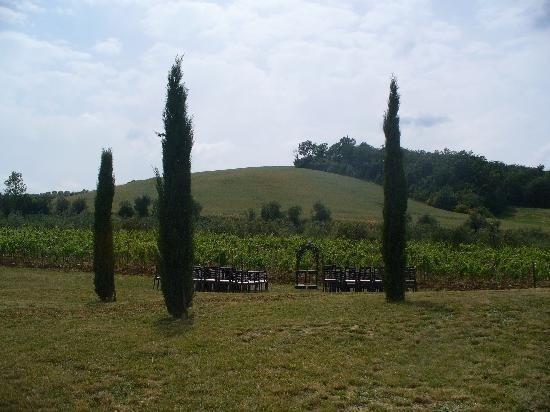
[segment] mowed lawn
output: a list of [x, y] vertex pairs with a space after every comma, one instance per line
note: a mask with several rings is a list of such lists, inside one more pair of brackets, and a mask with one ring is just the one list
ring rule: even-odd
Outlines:
[[99, 303], [92, 292], [92, 274], [23, 269], [0, 268], [0, 373], [0, 410], [117, 408], [126, 409], [242, 410], [247, 409], [287, 410], [293, 409], [438, 410], [548, 410], [550, 406], [550, 289], [458, 292], [420, 292], [408, 294], [406, 304], [387, 304], [381, 294], [327, 294], [317, 291], [294, 291], [291, 287], [274, 285], [271, 292], [260, 294], [197, 294], [191, 322], [174, 321], [167, 318], [160, 292], [153, 290], [150, 277], [129, 276], [117, 277], [118, 303]]

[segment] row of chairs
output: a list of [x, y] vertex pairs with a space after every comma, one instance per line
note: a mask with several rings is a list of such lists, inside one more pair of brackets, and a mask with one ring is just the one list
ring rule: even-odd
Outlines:
[[[323, 290], [331, 292], [350, 291], [362, 291], [381, 292], [385, 289], [383, 279], [384, 271], [384, 267], [362, 267], [358, 268], [352, 267], [345, 268], [331, 265], [323, 267], [324, 278], [323, 281]], [[416, 273], [416, 267], [405, 267], [405, 288], [415, 291], [417, 290]]]
[[267, 291], [269, 287], [267, 272], [264, 270], [249, 270], [239, 269], [232, 267], [209, 267], [195, 266], [193, 279], [196, 292], [197, 291], [224, 292], [240, 292], [263, 291]]

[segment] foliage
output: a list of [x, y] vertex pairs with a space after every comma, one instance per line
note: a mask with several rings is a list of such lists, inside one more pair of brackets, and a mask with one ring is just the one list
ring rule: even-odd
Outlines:
[[329, 208], [324, 204], [320, 201], [318, 201], [313, 204], [312, 209], [312, 220], [318, 222], [329, 222], [331, 219], [331, 212]]
[[[550, 208], [550, 171], [545, 171], [542, 165], [535, 168], [515, 165], [506, 165], [502, 162], [490, 161], [471, 152], [446, 150], [431, 152], [408, 150], [404, 149], [404, 164], [409, 196], [438, 207], [467, 213], [469, 209], [484, 206], [495, 214], [501, 214], [510, 206], [516, 206], [546, 208]], [[365, 143], [356, 144], [356, 140], [346, 136], [330, 147], [326, 143], [316, 144], [309, 140], [299, 143], [294, 163], [296, 167], [320, 170], [358, 178], [381, 184], [383, 180], [383, 168], [384, 148], [378, 149]]]
[[6, 187], [4, 191], [4, 195], [7, 196], [19, 197], [25, 195], [27, 188], [23, 181], [22, 174], [18, 172], [13, 171], [4, 183]]
[[200, 202], [199, 202], [194, 199], [192, 199], [192, 212], [193, 220], [196, 221], [200, 218], [201, 212], [203, 208]]
[[[141, 217], [145, 217], [149, 216], [149, 207], [151, 204], [151, 198], [147, 195], [141, 195], [143, 196], [136, 197], [134, 200], [134, 209], [138, 216]], [[129, 217], [131, 216], [127, 216], [125, 217]]]
[[288, 218], [291, 223], [296, 227], [300, 227], [303, 223], [301, 218], [302, 208], [301, 206], [297, 205], [288, 208], [287, 213]]
[[71, 208], [71, 212], [74, 214], [80, 214], [83, 212], [87, 209], [87, 203], [85, 199], [83, 198], [76, 198], [72, 203]]
[[115, 184], [113, 172], [113, 168], [112, 151], [110, 149], [102, 151], [101, 158], [94, 209], [94, 234], [93, 245], [94, 257], [93, 262], [95, 291], [102, 301], [109, 301], [116, 300], [116, 296], [114, 278], [114, 264], [115, 266], [113, 243], [113, 231], [111, 219], [112, 205], [115, 189]]
[[384, 182], [384, 197], [382, 243], [382, 252], [384, 263], [384, 290], [389, 301], [404, 301], [405, 289], [404, 271], [406, 263], [405, 249], [406, 245], [405, 235], [407, 200], [407, 190], [402, 160], [402, 153], [400, 145], [400, 134], [398, 110], [400, 97], [395, 77], [392, 77], [390, 85], [390, 93], [388, 101], [388, 109], [384, 115], [383, 128], [385, 137]]
[[163, 114], [164, 130], [162, 137], [163, 172], [162, 179], [157, 171], [157, 187], [159, 203], [158, 210], [159, 227], [158, 240], [158, 256], [162, 290], [168, 312], [175, 318], [187, 317], [188, 309], [192, 303], [194, 289], [192, 276], [193, 262], [193, 199], [191, 193], [191, 151], [193, 143], [193, 132], [191, 119], [187, 110], [187, 90], [182, 82], [181, 58], [177, 57], [169, 73], [165, 109]]
[[281, 204], [276, 201], [271, 201], [261, 206], [261, 218], [265, 221], [271, 221], [283, 218], [283, 214], [281, 210]]
[[[485, 242], [455, 245], [448, 241], [426, 241], [410, 240], [407, 244], [407, 264], [418, 268], [424, 285], [451, 288], [467, 288], [482, 284], [496, 286], [509, 281], [513, 284], [531, 284], [532, 263], [536, 263], [538, 279], [550, 280], [550, 246], [526, 246], [519, 234], [516, 239], [503, 242], [496, 248]], [[87, 229], [22, 227], [0, 227], [0, 258], [4, 263], [17, 262], [24, 265], [91, 270], [93, 243], [93, 230]], [[290, 281], [295, 262], [295, 250], [309, 239], [303, 235], [275, 236], [270, 235], [240, 236], [223, 233], [199, 233], [195, 235], [196, 264], [218, 264], [221, 256], [225, 256], [225, 263], [238, 267], [267, 269], [273, 280]], [[116, 230], [114, 234], [114, 251], [116, 271], [128, 273], [153, 273], [157, 248], [155, 231], [131, 230]], [[372, 239], [361, 239], [322, 237], [315, 239], [315, 244], [319, 247], [324, 263], [345, 266], [383, 266], [380, 241]], [[303, 263], [305, 267], [314, 263], [305, 255]], [[490, 236], [483, 231], [476, 236]], [[504, 232], [502, 238], [508, 235]]]
[[70, 203], [68, 199], [64, 196], [60, 196], [56, 199], [55, 210], [58, 215], [64, 215], [68, 213], [70, 207]]
[[117, 213], [121, 218], [125, 219], [130, 218], [134, 216], [134, 209], [128, 201], [121, 201], [119, 205], [119, 209]]

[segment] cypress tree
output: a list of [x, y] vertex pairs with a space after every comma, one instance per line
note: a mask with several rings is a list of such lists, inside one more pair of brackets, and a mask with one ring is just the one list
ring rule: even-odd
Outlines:
[[110, 149], [102, 151], [95, 202], [94, 223], [94, 259], [93, 263], [94, 271], [94, 284], [96, 293], [102, 301], [116, 301], [116, 296], [114, 278], [114, 262], [112, 221], [111, 219], [112, 205], [115, 189], [115, 183], [113, 173], [113, 168], [112, 153]]
[[405, 234], [407, 199], [407, 190], [403, 164], [403, 157], [400, 145], [400, 134], [398, 110], [400, 97], [396, 78], [392, 77], [390, 85], [390, 92], [388, 102], [388, 108], [384, 115], [383, 128], [385, 136], [384, 173], [384, 194], [382, 251], [385, 268], [384, 273], [384, 287], [387, 301], [403, 301], [405, 297], [405, 285], [404, 272], [406, 260], [405, 251]]
[[181, 57], [177, 57], [169, 72], [165, 108], [163, 115], [164, 133], [158, 134], [162, 137], [163, 171], [162, 178], [157, 170], [158, 209], [159, 227], [158, 245], [159, 257], [158, 268], [161, 278], [161, 285], [167, 310], [175, 318], [187, 317], [189, 307], [191, 306], [194, 292], [192, 275], [193, 263], [193, 202], [191, 194], [191, 151], [193, 143], [193, 133], [192, 124], [187, 108], [187, 89], [182, 82]]

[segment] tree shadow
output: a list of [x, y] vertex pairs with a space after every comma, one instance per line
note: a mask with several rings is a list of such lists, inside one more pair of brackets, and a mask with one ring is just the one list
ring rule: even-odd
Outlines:
[[156, 320], [154, 324], [158, 331], [162, 333], [164, 336], [169, 338], [184, 335], [192, 329], [194, 322], [194, 316], [192, 311], [186, 319], [174, 318], [170, 316], [164, 316]]
[[407, 300], [402, 304], [409, 306], [418, 308], [427, 311], [440, 314], [448, 315], [453, 314], [455, 310], [445, 304], [425, 300], [411, 301]]

